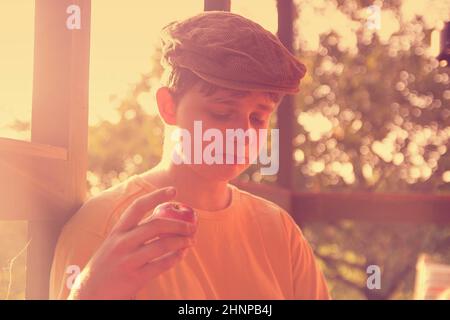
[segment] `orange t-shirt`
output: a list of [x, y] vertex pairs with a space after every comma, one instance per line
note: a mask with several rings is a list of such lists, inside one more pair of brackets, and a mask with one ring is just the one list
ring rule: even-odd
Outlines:
[[[329, 299], [328, 289], [322, 273], [314, 257], [313, 252], [298, 226], [287, 212], [270, 202], [232, 186], [232, 200], [228, 207], [219, 211], [207, 211], [196, 209], [198, 216], [198, 226], [195, 245], [188, 250], [186, 257], [170, 269], [152, 279], [136, 294], [137, 299]], [[64, 227], [57, 244], [51, 272], [50, 287], [50, 299], [66, 299], [69, 293], [68, 284], [73, 271], [70, 266], [84, 267], [105, 238], [120, 216], [133, 200], [156, 189], [139, 175], [134, 176], [88, 200]]]

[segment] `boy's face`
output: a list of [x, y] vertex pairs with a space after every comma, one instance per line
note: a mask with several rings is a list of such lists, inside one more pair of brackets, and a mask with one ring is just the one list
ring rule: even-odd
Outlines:
[[[181, 129], [186, 129], [191, 135], [191, 151], [192, 163], [185, 166], [205, 178], [222, 181], [228, 181], [236, 177], [249, 167], [251, 161], [248, 157], [252, 154], [249, 149], [253, 147], [259, 149], [265, 141], [260, 140], [259, 133], [261, 129], [268, 129], [270, 117], [278, 105], [262, 92], [250, 92], [245, 96], [234, 97], [228, 89], [219, 90], [207, 97], [199, 90], [199, 85], [196, 85], [182, 96], [175, 108], [171, 124]], [[223, 164], [206, 164], [203, 158], [200, 164], [194, 164], [194, 144], [201, 145], [202, 154], [214, 138], [204, 142], [204, 137], [198, 135], [200, 122], [203, 135], [209, 129], [217, 129], [223, 138], [222, 149], [217, 152], [217, 148], [211, 153], [216, 157], [220, 157]], [[238, 139], [227, 139], [227, 129], [241, 129], [245, 132], [249, 129], [254, 129], [256, 133], [256, 139], [249, 145], [250, 139], [245, 138], [243, 143], [238, 143]], [[234, 158], [227, 150], [227, 143], [233, 148], [234, 143]], [[245, 163], [240, 162], [238, 157], [239, 153], [245, 156]], [[197, 125], [197, 131], [194, 130], [194, 121]]]

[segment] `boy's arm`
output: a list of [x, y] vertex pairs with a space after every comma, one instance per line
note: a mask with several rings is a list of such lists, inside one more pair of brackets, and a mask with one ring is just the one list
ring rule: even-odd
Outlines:
[[69, 296], [70, 288], [79, 272], [81, 271], [104, 240], [100, 235], [90, 232], [75, 224], [68, 223], [64, 228], [58, 240], [53, 260], [50, 277], [50, 282], [49, 299], [65, 299]]
[[325, 279], [314, 255], [313, 251], [308, 242], [304, 237], [302, 231], [290, 215], [286, 212], [282, 212], [285, 227], [286, 227], [291, 256], [291, 265], [293, 277], [294, 295], [294, 299], [311, 299], [326, 300], [331, 299]]

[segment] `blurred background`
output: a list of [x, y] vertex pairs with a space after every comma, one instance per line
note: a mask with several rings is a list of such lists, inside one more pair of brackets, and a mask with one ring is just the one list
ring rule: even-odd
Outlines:
[[[412, 193], [446, 195], [450, 194], [450, 75], [448, 61], [435, 59], [441, 51], [440, 37], [450, 17], [450, 0], [394, 0], [390, 1], [322, 0], [296, 0], [294, 51], [309, 70], [295, 99], [294, 170], [294, 190], [300, 192], [355, 192]], [[89, 154], [87, 180], [88, 196], [93, 196], [135, 174], [145, 171], [158, 163], [162, 150], [162, 122], [158, 119], [154, 96], [161, 73], [158, 33], [165, 24], [203, 11], [203, 0], [167, 0], [163, 3], [144, 0], [115, 1], [96, 0], [92, 2], [91, 27], [89, 122]], [[333, 299], [413, 299], [416, 281], [416, 264], [426, 258], [439, 264], [450, 265], [450, 224], [425, 224], [410, 222], [371, 222], [355, 219], [342, 219], [334, 222], [312, 221], [301, 226], [313, 248], [326, 274]], [[0, 137], [30, 141], [30, 129], [33, 70], [34, 0], [0, 1]], [[25, 290], [27, 227], [23, 221], [0, 221], [0, 299], [24, 299]], [[277, 32], [277, 2], [273, 0], [231, 0], [231, 11], [253, 19], [273, 33]], [[370, 265], [380, 266], [382, 275], [381, 290], [368, 290], [366, 268]], [[239, 178], [243, 181], [276, 184], [277, 176], [261, 176], [253, 166]]]

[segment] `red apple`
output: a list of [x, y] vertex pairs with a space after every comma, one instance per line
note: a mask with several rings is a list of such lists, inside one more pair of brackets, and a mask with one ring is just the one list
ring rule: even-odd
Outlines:
[[[157, 206], [154, 210], [151, 218], [159, 218], [179, 220], [196, 225], [197, 223], [197, 217], [195, 211], [190, 207], [182, 203], [176, 202], [166, 202]], [[172, 235], [169, 233], [165, 233], [158, 236], [160, 238], [166, 237]]]
[[153, 211], [152, 218], [158, 217], [159, 218], [165, 218], [170, 219], [181, 220], [189, 223], [196, 224], [197, 222], [197, 217], [195, 211], [190, 207], [182, 203], [176, 202], [166, 202], [157, 206]]

